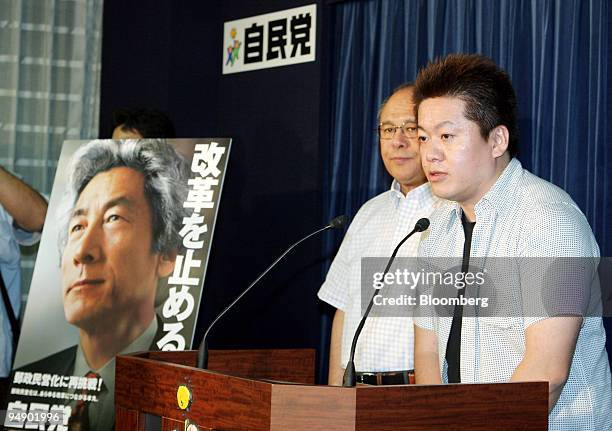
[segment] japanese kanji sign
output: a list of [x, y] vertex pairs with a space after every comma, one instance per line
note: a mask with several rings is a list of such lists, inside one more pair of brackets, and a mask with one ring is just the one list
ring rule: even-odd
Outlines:
[[223, 74], [228, 74], [315, 61], [316, 33], [316, 4], [300, 7], [277, 12], [255, 16], [238, 20], [224, 22], [224, 39], [222, 61]]

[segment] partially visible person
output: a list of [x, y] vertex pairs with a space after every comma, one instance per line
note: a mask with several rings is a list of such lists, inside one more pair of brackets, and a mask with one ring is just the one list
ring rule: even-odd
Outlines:
[[[508, 300], [502, 304], [518, 308], [518, 314], [506, 314], [509, 308], [499, 307], [495, 315], [472, 317], [458, 304], [448, 316], [432, 310], [415, 319], [415, 371], [418, 384], [545, 381], [549, 383], [549, 430], [612, 430], [612, 390], [610, 369], [605, 349], [605, 335], [601, 315], [601, 297], [596, 290], [586, 292], [577, 281], [598, 282], [594, 264], [599, 260], [599, 248], [585, 216], [565, 191], [525, 170], [516, 158], [518, 139], [515, 93], [508, 75], [491, 60], [480, 55], [454, 54], [432, 62], [419, 72], [415, 86], [420, 148], [423, 167], [435, 195], [448, 200], [433, 212], [428, 235], [422, 241], [419, 254], [425, 258], [450, 257], [462, 260], [462, 271], [466, 272], [473, 259], [486, 258], [489, 266], [499, 257], [516, 265], [495, 279], [498, 299]], [[551, 271], [550, 262], [570, 263], [580, 258], [575, 272]], [[533, 306], [552, 298], [553, 302], [539, 308]], [[477, 294], [461, 288], [456, 295]], [[546, 284], [546, 278], [553, 275], [555, 283]]]
[[112, 139], [131, 139], [154, 138], [162, 138], [169, 139], [176, 138], [175, 128], [170, 118], [164, 113], [155, 109], [140, 108], [131, 110], [124, 109], [113, 112], [113, 128]]
[[47, 202], [39, 193], [3, 168], [0, 168], [0, 273], [10, 301], [10, 311], [7, 306], [3, 301], [0, 316], [0, 395], [3, 402], [8, 383], [6, 379], [10, 372], [12, 364], [14, 338], [8, 313], [13, 313], [15, 320], [19, 318], [22, 288], [21, 284], [20, 255], [19, 245], [33, 245], [39, 240], [47, 209]]
[[[427, 182], [421, 166], [414, 109], [413, 84], [404, 84], [398, 88], [383, 102], [379, 111], [378, 126], [380, 151], [385, 168], [393, 179], [390, 189], [368, 201], [361, 207], [350, 226], [318, 295], [322, 300], [337, 308], [333, 319], [330, 352], [328, 381], [330, 385], [341, 385], [345, 368], [348, 362], [351, 342], [361, 317], [361, 260], [365, 257], [389, 257], [398, 242], [412, 230], [417, 220], [430, 215], [436, 201]], [[409, 383], [413, 377], [413, 338], [412, 319], [407, 317], [371, 317], [366, 323], [357, 345], [355, 360], [358, 382], [373, 384], [390, 384]], [[406, 257], [416, 256], [420, 234], [416, 234], [402, 246], [398, 255]]]

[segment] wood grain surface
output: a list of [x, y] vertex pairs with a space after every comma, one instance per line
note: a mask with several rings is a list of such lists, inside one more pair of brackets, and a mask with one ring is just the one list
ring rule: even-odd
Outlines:
[[[195, 352], [153, 352], [117, 357], [116, 380], [117, 431], [143, 431], [140, 411], [162, 417], [163, 431], [183, 430], [186, 419], [198, 426], [199, 430], [232, 431], [290, 431], [311, 430], [342, 431], [357, 430], [361, 431], [448, 430], [500, 430], [547, 431], [548, 384], [544, 382], [442, 385], [361, 386], [350, 388], [306, 384], [313, 381], [314, 352], [306, 350], [211, 351], [209, 365], [217, 370], [200, 370], [192, 367], [196, 360]], [[179, 409], [175, 395], [180, 384], [187, 386], [192, 394], [192, 404], [187, 411]]]

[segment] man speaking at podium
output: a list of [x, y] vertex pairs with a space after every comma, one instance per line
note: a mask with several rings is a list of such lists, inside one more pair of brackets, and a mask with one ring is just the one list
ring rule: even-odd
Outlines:
[[[597, 290], [584, 290], [584, 285], [597, 281], [596, 264], [599, 259], [599, 249], [585, 216], [566, 192], [525, 170], [515, 156], [518, 140], [515, 93], [508, 75], [488, 58], [478, 55], [455, 54], [432, 62], [419, 72], [415, 85], [421, 157], [434, 194], [448, 200], [433, 212], [428, 236], [421, 244], [419, 254], [427, 258], [455, 256], [463, 260], [463, 273], [473, 261], [485, 261], [484, 271], [496, 262], [511, 262], [510, 270], [491, 280], [493, 299], [503, 299], [494, 315], [482, 309], [468, 316], [464, 307], [457, 305], [446, 316], [447, 310], [423, 310], [415, 320], [415, 361], [416, 381], [420, 384], [549, 381], [549, 430], [612, 430], [612, 401], [610, 369], [605, 351], [605, 336], [601, 316], [601, 297]], [[540, 302], [544, 305], [534, 313], [528, 310]], [[513, 307], [519, 310], [517, 314], [505, 314]], [[459, 298], [466, 290], [453, 292]], [[547, 276], [555, 283], [546, 284]], [[564, 266], [550, 264], [560, 261]]]
[[[383, 103], [379, 111], [379, 127], [380, 151], [385, 168], [393, 179], [391, 189], [368, 201], [361, 207], [350, 226], [318, 295], [322, 300], [337, 308], [333, 321], [329, 365], [329, 385], [341, 385], [344, 371], [348, 361], [351, 342], [361, 317], [361, 258], [366, 257], [389, 257], [397, 243], [412, 230], [417, 220], [430, 215], [435, 201], [422, 170], [416, 131], [412, 84], [404, 84], [395, 90]], [[360, 336], [355, 355], [355, 363], [358, 382], [372, 384], [396, 384], [409, 383], [413, 376], [413, 333], [411, 317], [370, 317], [366, 323]], [[416, 256], [420, 234], [416, 234], [402, 246], [398, 255], [407, 257]]]

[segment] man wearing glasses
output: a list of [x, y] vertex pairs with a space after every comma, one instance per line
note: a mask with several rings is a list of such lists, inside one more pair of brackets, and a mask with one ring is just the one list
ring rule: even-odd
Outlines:
[[[417, 220], [430, 214], [436, 202], [421, 166], [413, 98], [413, 84], [404, 84], [396, 89], [382, 104], [379, 113], [379, 131], [380, 150], [384, 166], [393, 179], [390, 189], [365, 203], [357, 213], [333, 262], [327, 277], [318, 294], [319, 298], [338, 309], [333, 319], [329, 366], [329, 385], [340, 385], [348, 360], [351, 342], [361, 316], [361, 258], [366, 257], [389, 257], [397, 243], [412, 230]], [[411, 317], [371, 317], [367, 322], [360, 336], [355, 355], [355, 364], [358, 382], [373, 384], [406, 384], [413, 379], [413, 333]], [[402, 247], [398, 255], [406, 257], [416, 256], [420, 234], [415, 234]]]

